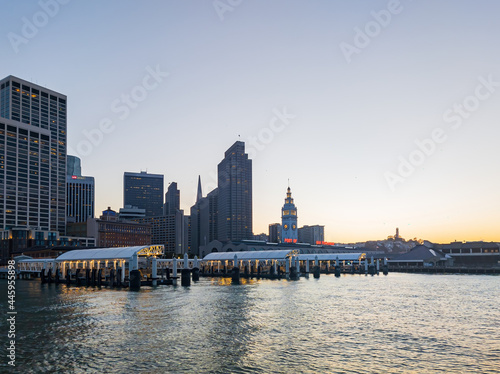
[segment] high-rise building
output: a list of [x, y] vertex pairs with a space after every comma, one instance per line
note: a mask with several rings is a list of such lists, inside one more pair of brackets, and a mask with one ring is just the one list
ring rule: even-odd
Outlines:
[[75, 156], [69, 155], [67, 155], [67, 175], [72, 175], [81, 176], [81, 162], [80, 158]]
[[269, 225], [269, 242], [274, 243], [281, 243], [281, 224], [277, 223], [274, 223]]
[[165, 198], [165, 203], [163, 207], [163, 214], [154, 216], [150, 215], [140, 219], [135, 219], [135, 221], [149, 224], [151, 228], [151, 240], [152, 244], [162, 244], [165, 248], [165, 254], [169, 257], [185, 254], [187, 250], [185, 240], [185, 226], [184, 211], [180, 209], [180, 191], [177, 187], [177, 183], [172, 181], [169, 185]]
[[191, 233], [189, 246], [191, 247], [191, 253], [198, 255], [199, 253], [199, 247], [207, 244], [212, 241], [217, 239], [218, 231], [218, 187], [212, 191], [205, 197], [202, 196], [201, 183], [201, 179], [199, 176], [197, 199], [196, 203], [191, 207], [190, 226], [190, 233]]
[[249, 239], [253, 239], [252, 218], [252, 161], [245, 152], [245, 142], [237, 141], [225, 152], [225, 156], [218, 166], [218, 240], [223, 241], [229, 240], [234, 241]]
[[66, 174], [67, 132], [67, 96], [13, 76], [9, 76], [0, 81], [0, 229], [9, 229], [15, 227], [36, 228], [64, 233], [66, 224]]
[[177, 183], [176, 182], [172, 182], [169, 186], [165, 195], [164, 213], [165, 217], [167, 215], [175, 214], [177, 212], [176, 211], [180, 210], [180, 191], [177, 187]]
[[68, 154], [67, 159], [66, 194], [66, 206], [67, 222], [84, 222], [89, 218], [94, 218], [95, 182], [93, 177], [81, 175], [81, 162], [79, 158]]
[[194, 253], [192, 248], [191, 241], [191, 218], [189, 215], [185, 215], [184, 217], [184, 221], [183, 242], [183, 253], [187, 253], [190, 255], [197, 255], [198, 252]]
[[140, 219], [136, 219], [137, 222], [150, 225], [151, 230], [151, 245], [161, 244], [164, 245], [164, 252], [168, 257], [172, 257], [175, 255], [182, 255], [184, 250], [183, 246], [184, 232], [183, 234], [184, 226], [184, 217], [183, 210], [177, 210], [176, 213], [164, 216], [158, 216], [148, 217]]
[[298, 239], [300, 243], [307, 243], [315, 245], [316, 244], [324, 244], [324, 226], [320, 225], [316, 225], [308, 226], [306, 225], [298, 229]]
[[201, 178], [199, 175], [198, 183], [198, 187], [197, 198], [195, 204], [191, 207], [190, 211], [191, 223], [191, 245], [193, 253], [197, 254], [200, 246], [204, 245], [210, 241], [209, 234], [209, 204], [208, 199], [202, 196], [201, 183]]
[[146, 217], [155, 216], [163, 216], [164, 175], [154, 174], [150, 174], [142, 171], [139, 173], [124, 172], [124, 206], [128, 205], [137, 207], [141, 209], [146, 209]]
[[297, 216], [297, 209], [295, 205], [291, 196], [291, 191], [290, 187], [288, 187], [284, 205], [282, 209], [282, 243], [297, 243], [298, 239]]
[[218, 203], [219, 191], [217, 187], [208, 194], [206, 198], [208, 201], [208, 217], [209, 221], [208, 228], [208, 232], [209, 242], [217, 239], [218, 235], [218, 224], [219, 220], [218, 209]]

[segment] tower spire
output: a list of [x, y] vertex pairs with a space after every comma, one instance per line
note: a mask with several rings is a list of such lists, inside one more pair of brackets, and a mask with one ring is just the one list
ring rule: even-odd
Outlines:
[[297, 214], [297, 209], [294, 203], [290, 187], [288, 187], [284, 205], [282, 209], [282, 241], [285, 243], [297, 243], [298, 239]]
[[201, 177], [199, 174], [198, 184], [197, 195], [196, 202], [197, 202], [202, 199], [202, 194], [201, 181]]

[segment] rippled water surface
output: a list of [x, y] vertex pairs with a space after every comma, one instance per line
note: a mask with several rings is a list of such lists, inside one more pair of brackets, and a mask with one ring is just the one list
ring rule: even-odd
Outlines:
[[[226, 279], [206, 278], [188, 288], [165, 286], [138, 291], [67, 287], [63, 285], [41, 285], [39, 281], [17, 281], [17, 345], [16, 370], [10, 370], [4, 358], [0, 364], [0, 372], [77, 372], [128, 373], [138, 372], [161, 373], [420, 373], [500, 373], [500, 276], [390, 274], [386, 276], [345, 275], [340, 278], [323, 274], [319, 280], [302, 278], [298, 281], [272, 280], [247, 281], [240, 285], [231, 285]], [[6, 317], [6, 281], [2, 281], [1, 307]], [[1, 335], [6, 339], [7, 325], [5, 316], [0, 323]]]

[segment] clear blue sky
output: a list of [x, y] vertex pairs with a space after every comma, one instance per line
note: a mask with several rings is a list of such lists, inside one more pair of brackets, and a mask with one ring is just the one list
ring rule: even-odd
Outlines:
[[[299, 225], [325, 224], [326, 240], [345, 243], [391, 236], [398, 226], [404, 238], [418, 237], [438, 241], [467, 240], [500, 240], [500, 170], [500, 104], [499, 1], [316, 1], [265, 0], [177, 1], [109, 1], [103, 2], [67, 1], [64, 5], [47, 0], [45, 9], [36, 1], [1, 1], [0, 46], [2, 53], [0, 76], [15, 75], [68, 95], [68, 146], [82, 158], [83, 173], [96, 177], [96, 211], [122, 207], [123, 171], [144, 171], [165, 174], [166, 188], [171, 180], [179, 183], [182, 206], [187, 212], [195, 200], [197, 179], [200, 173], [205, 194], [215, 187], [216, 167], [226, 149], [237, 140], [261, 139], [253, 154], [254, 233], [267, 232], [267, 224], [280, 221], [280, 209], [284, 201], [288, 177], [299, 213]], [[102, 140], [95, 134], [102, 121], [105, 125]], [[86, 134], [93, 133], [95, 145], [88, 146]], [[288, 119], [280, 120], [276, 113], [287, 113]], [[422, 152], [414, 141], [424, 141]]]

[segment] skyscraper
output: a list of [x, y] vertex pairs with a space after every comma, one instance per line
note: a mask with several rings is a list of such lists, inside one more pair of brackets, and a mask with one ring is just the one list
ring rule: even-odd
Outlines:
[[205, 245], [210, 241], [209, 234], [209, 204], [208, 199], [202, 196], [201, 182], [201, 178], [199, 176], [198, 183], [198, 187], [197, 198], [195, 204], [191, 207], [190, 211], [191, 223], [191, 242], [192, 252], [197, 254], [200, 246]]
[[94, 207], [95, 195], [94, 178], [89, 176], [81, 176], [81, 162], [79, 158], [74, 156], [68, 155], [67, 158], [68, 162], [66, 182], [67, 194], [66, 204], [67, 222], [86, 222], [88, 218], [94, 218]]
[[66, 217], [66, 163], [67, 141], [67, 96], [12, 76], [9, 76], [0, 81], [0, 229], [9, 229], [13, 227], [37, 228], [65, 233]]
[[291, 190], [288, 186], [287, 193], [284, 205], [282, 209], [282, 241], [285, 243], [297, 243], [298, 239], [297, 218], [297, 209], [295, 205], [291, 196]]
[[225, 152], [225, 156], [218, 166], [218, 240], [225, 241], [229, 240], [235, 241], [253, 238], [252, 219], [252, 163], [245, 151], [245, 142], [237, 141]]
[[146, 209], [146, 217], [157, 216], [163, 216], [164, 175], [154, 174], [150, 174], [142, 171], [139, 173], [124, 172], [124, 206], [129, 205], [137, 207], [141, 209]]
[[177, 212], [176, 211], [180, 210], [180, 191], [177, 187], [177, 183], [176, 182], [172, 182], [169, 186], [165, 195], [164, 213], [165, 217], [167, 215], [175, 214]]
[[217, 187], [208, 194], [206, 198], [208, 201], [208, 216], [209, 222], [208, 227], [209, 231], [208, 235], [209, 241], [216, 240], [218, 236], [218, 224], [219, 220], [218, 207], [218, 200], [219, 192]]

